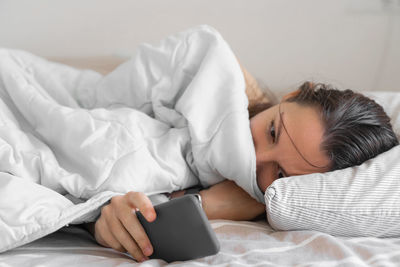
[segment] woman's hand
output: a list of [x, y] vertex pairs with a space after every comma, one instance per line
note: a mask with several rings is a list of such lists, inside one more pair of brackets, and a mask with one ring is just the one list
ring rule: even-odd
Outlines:
[[208, 189], [200, 191], [200, 194], [202, 198], [203, 208], [209, 220], [210, 219], [218, 219], [241, 220], [251, 220], [265, 212], [265, 206], [257, 201], [241, 188], [232, 181], [228, 180], [223, 180], [225, 181], [212, 186]]
[[122, 196], [116, 196], [111, 199], [111, 203], [102, 208], [100, 217], [96, 222], [94, 228], [94, 236], [97, 242], [105, 247], [109, 247], [122, 252], [129, 252], [136, 260], [141, 261], [148, 260], [147, 256], [150, 256], [153, 252], [152, 246], [146, 234], [135, 213], [135, 209], [139, 209], [148, 222], [154, 221], [156, 217], [156, 213], [150, 200], [145, 194], [137, 192], [129, 192]]
[[[146, 234], [135, 213], [135, 209], [139, 209], [146, 219], [150, 222], [156, 220], [156, 213], [149, 198], [144, 193], [134, 192], [130, 192], [122, 196], [116, 196], [111, 199], [111, 203], [102, 208], [100, 217], [96, 222], [93, 229], [89, 229], [92, 233], [98, 243], [106, 247], [110, 247], [121, 252], [129, 252], [136, 260], [141, 261], [147, 260], [149, 256], [153, 253], [153, 248]], [[254, 199], [233, 182], [229, 180], [226, 180], [200, 192], [202, 199], [204, 211], [209, 219], [250, 220], [255, 218], [265, 211], [265, 206]], [[172, 194], [173, 198], [183, 195], [184, 191], [179, 191]]]

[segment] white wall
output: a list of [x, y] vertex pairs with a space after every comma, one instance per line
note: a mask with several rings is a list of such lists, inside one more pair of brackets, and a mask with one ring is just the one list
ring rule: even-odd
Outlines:
[[218, 29], [231, 45], [240, 60], [254, 75], [262, 80], [273, 90], [286, 91], [307, 79], [332, 83], [342, 88], [350, 88], [358, 90], [400, 90], [400, 0], [252, 0], [148, 0], [144, 1], [124, 0], [0, 0], [0, 46], [12, 48], [24, 49], [45, 57], [79, 57], [132, 54], [140, 42], [154, 42], [171, 33], [179, 31], [198, 24], [209, 24]]

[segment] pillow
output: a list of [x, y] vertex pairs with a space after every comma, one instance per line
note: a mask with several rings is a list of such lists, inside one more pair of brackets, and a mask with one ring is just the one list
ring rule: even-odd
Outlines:
[[[315, 230], [333, 235], [348, 236], [395, 237], [400, 236], [400, 146], [396, 146], [388, 151], [368, 161], [361, 165], [322, 174], [318, 173], [279, 179], [267, 188], [265, 195], [267, 217], [270, 224], [276, 230]], [[393, 127], [398, 137], [400, 132], [400, 93], [394, 92], [369, 92], [364, 94], [374, 99], [385, 108], [386, 113], [391, 117]]]
[[68, 65], [75, 68], [82, 69], [90, 69], [95, 71], [104, 75], [112, 71], [118, 66], [128, 59], [128, 58], [119, 57], [115, 56], [96, 56], [92, 57], [53, 57], [48, 58], [49, 60], [63, 64]]

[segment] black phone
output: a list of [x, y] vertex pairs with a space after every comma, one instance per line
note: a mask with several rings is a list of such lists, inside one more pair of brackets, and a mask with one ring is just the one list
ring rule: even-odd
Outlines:
[[194, 195], [184, 195], [184, 196], [172, 199], [169, 201], [154, 206], [157, 215], [156, 220], [150, 223], [144, 217], [138, 210], [137, 217], [144, 228], [153, 246], [153, 253], [149, 258], [156, 259], [162, 259], [168, 262], [189, 260], [216, 254], [220, 250], [220, 245], [216, 236], [201, 206], [201, 200]]

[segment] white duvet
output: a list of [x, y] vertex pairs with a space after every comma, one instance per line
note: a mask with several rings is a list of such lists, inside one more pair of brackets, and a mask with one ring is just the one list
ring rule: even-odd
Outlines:
[[249, 124], [244, 80], [240, 67], [228, 45], [215, 30], [207, 26], [201, 26], [169, 37], [156, 46], [142, 45], [135, 56], [106, 76], [87, 70], [80, 70], [50, 62], [25, 52], [4, 49], [0, 51], [0, 252], [32, 241], [57, 230], [66, 224], [93, 221], [98, 214], [99, 207], [115, 195], [133, 190], [145, 192], [149, 195], [183, 189], [199, 183], [205, 186], [217, 183], [226, 178], [233, 180], [255, 198], [263, 202], [263, 195], [256, 186], [255, 155]]

